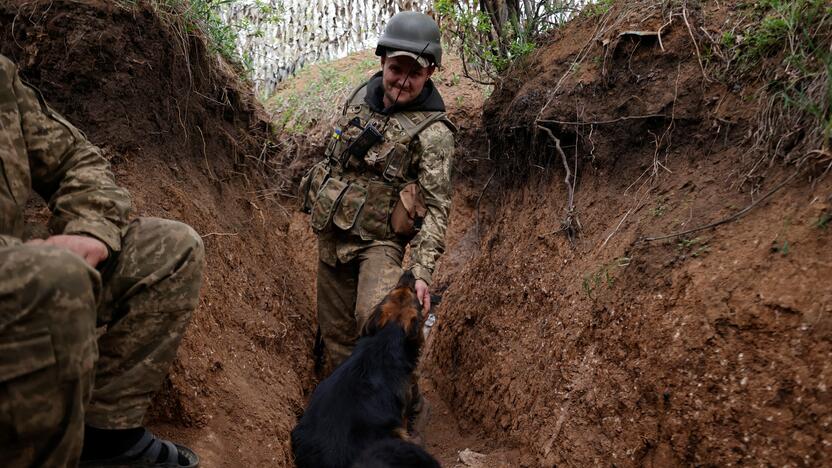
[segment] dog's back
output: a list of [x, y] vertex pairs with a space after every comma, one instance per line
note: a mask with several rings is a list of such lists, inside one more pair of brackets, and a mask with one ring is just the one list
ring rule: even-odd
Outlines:
[[408, 390], [417, 361], [422, 340], [421, 329], [421, 318], [411, 275], [405, 274], [397, 287], [374, 310], [351, 356], [315, 389], [306, 410], [292, 433], [292, 446], [298, 468], [349, 468], [362, 452], [374, 443], [395, 438], [404, 432], [404, 412]]
[[368, 447], [361, 455], [352, 466], [352, 468], [440, 468], [439, 462], [423, 449], [415, 444], [392, 438], [374, 444]]
[[396, 356], [396, 349], [404, 338], [404, 333], [392, 324], [374, 336], [362, 338], [349, 358], [317, 387], [304, 414], [292, 434], [292, 443], [298, 468], [332, 468], [349, 467], [362, 451], [373, 442], [391, 437], [402, 424], [401, 414], [404, 404], [403, 384], [409, 379], [410, 373], [401, 356]]

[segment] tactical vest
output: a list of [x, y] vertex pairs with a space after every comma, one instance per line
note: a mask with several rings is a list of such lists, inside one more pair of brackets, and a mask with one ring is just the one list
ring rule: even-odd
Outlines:
[[[413, 167], [414, 149], [420, 132], [435, 122], [443, 122], [452, 132], [457, 131], [444, 112], [403, 111], [386, 116], [373, 112], [365, 102], [366, 82], [349, 96], [325, 150], [325, 159], [311, 168], [301, 182], [299, 197], [304, 211], [311, 214], [311, 224], [314, 231], [320, 233], [335, 229], [353, 234], [364, 240], [387, 240], [397, 238], [407, 240], [414, 232], [395, 232], [391, 225], [391, 216], [404, 188], [418, 180], [417, 167]], [[350, 154], [348, 148], [371, 122], [384, 138], [369, 148], [362, 159]]]

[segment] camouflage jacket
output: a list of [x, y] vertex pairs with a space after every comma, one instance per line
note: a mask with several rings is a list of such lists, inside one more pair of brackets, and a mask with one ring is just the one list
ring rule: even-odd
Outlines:
[[[372, 79], [353, 92], [347, 101], [327, 146], [325, 159], [311, 169], [301, 184], [301, 196], [312, 215], [311, 222], [319, 240], [319, 258], [333, 267], [339, 261], [343, 263], [354, 259], [362, 249], [375, 245], [388, 245], [402, 250], [409, 243], [411, 250], [409, 267], [416, 277], [430, 284], [437, 260], [445, 248], [445, 236], [451, 203], [451, 170], [454, 147], [453, 133], [455, 129], [443, 112], [444, 104], [430, 81], [428, 91], [433, 94], [433, 106], [409, 107], [385, 115], [372, 101]], [[390, 219], [402, 187], [415, 182], [424, 198], [426, 212], [418, 232], [408, 235], [394, 232]], [[347, 148], [369, 122], [382, 131], [383, 139], [370, 147], [362, 158], [350, 155]]]
[[98, 148], [89, 143], [83, 134], [48, 106], [37, 91], [22, 81], [13, 62], [0, 54], [0, 174], [0, 247], [21, 243], [23, 232], [23, 210], [32, 188], [47, 201], [52, 214], [49, 225], [50, 231], [56, 233], [89, 235], [103, 241], [111, 251], [119, 251], [121, 246], [121, 228], [125, 225], [131, 206], [129, 194], [116, 185], [108, 163]]

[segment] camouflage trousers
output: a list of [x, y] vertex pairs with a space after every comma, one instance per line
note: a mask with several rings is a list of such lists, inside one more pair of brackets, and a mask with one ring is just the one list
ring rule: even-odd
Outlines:
[[335, 268], [319, 260], [317, 276], [317, 314], [322, 336], [328, 355], [329, 369], [334, 369], [348, 358], [357, 341], [361, 329], [369, 317], [373, 309], [396, 285], [402, 273], [403, 252], [391, 246], [379, 245], [361, 250], [356, 258], [346, 263], [338, 262]]
[[202, 241], [193, 229], [181, 223], [153, 218], [140, 218], [131, 223], [123, 233], [122, 250], [104, 262], [100, 272], [91, 268], [79, 257], [64, 249], [52, 247], [22, 245], [0, 248], [0, 458], [5, 466], [17, 467], [32, 466], [63, 467], [76, 465], [81, 452], [84, 423], [103, 429], [121, 429], [141, 426], [152, 396], [160, 387], [171, 363], [191, 314], [197, 305], [204, 258]]

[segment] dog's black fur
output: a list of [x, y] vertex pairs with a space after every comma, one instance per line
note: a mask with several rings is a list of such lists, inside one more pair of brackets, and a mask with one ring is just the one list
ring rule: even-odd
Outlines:
[[423, 340], [422, 331], [423, 316], [415, 292], [415, 279], [408, 271], [401, 278], [398, 284], [373, 311], [351, 356], [315, 389], [307, 408], [291, 435], [292, 445], [298, 468], [349, 468], [364, 450], [380, 441], [399, 439], [405, 436], [404, 417], [408, 392]]
[[390, 439], [376, 443], [369, 447], [363, 452], [358, 460], [353, 464], [352, 468], [441, 468], [440, 464], [428, 453], [420, 447], [412, 443], [407, 442], [400, 439]]

